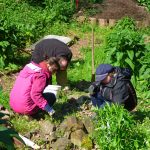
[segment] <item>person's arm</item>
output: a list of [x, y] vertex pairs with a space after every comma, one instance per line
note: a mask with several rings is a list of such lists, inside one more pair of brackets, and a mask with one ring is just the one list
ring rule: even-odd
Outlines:
[[34, 102], [37, 106], [43, 110], [44, 110], [51, 116], [55, 113], [54, 109], [48, 104], [47, 100], [44, 99], [43, 95], [43, 91], [46, 85], [46, 81], [47, 79], [45, 75], [43, 74], [40, 75], [38, 74], [33, 77], [33, 81], [31, 82], [33, 82], [31, 90], [31, 97]]
[[93, 82], [88, 89], [90, 95], [94, 97], [96, 97], [97, 93], [99, 92], [100, 84], [99, 82]]
[[47, 102], [42, 95], [44, 89], [46, 85], [46, 75], [42, 74], [39, 74], [39, 73], [33, 76], [33, 78], [32, 83], [33, 81], [31, 90], [30, 94], [31, 92], [31, 97], [35, 104], [40, 108], [44, 110], [44, 108], [47, 104]]

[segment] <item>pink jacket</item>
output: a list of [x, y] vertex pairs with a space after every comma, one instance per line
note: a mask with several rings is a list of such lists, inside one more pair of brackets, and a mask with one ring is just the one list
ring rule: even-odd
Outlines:
[[38, 65], [33, 63], [29, 63], [21, 70], [19, 74], [11, 91], [10, 96], [10, 105], [12, 109], [16, 112], [21, 114], [25, 114], [30, 115], [36, 113], [39, 109], [44, 109], [44, 108], [47, 103], [47, 101], [43, 98], [42, 94], [45, 87], [47, 86], [49, 78], [51, 77], [51, 74], [46, 67], [46, 69], [42, 66], [44, 65]]

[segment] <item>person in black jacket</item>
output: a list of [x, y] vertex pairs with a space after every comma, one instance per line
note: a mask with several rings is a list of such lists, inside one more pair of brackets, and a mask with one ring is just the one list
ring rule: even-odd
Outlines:
[[92, 84], [89, 88], [89, 92], [91, 96], [91, 98], [93, 105], [98, 107], [100, 108], [104, 106], [107, 103], [111, 104], [112, 103], [120, 104], [124, 106], [124, 108], [130, 111], [131, 111], [136, 107], [137, 103], [137, 98], [135, 90], [130, 80], [131, 78], [131, 71], [127, 68], [114, 67], [109, 64], [100, 64], [96, 70], [96, 81], [92, 83]]
[[68, 46], [64, 43], [56, 39], [44, 39], [40, 41], [40, 42], [36, 44], [32, 54], [32, 56], [31, 60], [34, 62], [39, 64], [45, 60], [46, 60], [51, 57], [56, 57], [58, 60], [60, 67], [60, 71], [57, 72], [56, 77], [57, 84], [61, 85], [62, 86], [66, 86], [67, 84], [67, 70], [66, 72], [69, 62], [70, 62], [72, 57], [72, 53]]

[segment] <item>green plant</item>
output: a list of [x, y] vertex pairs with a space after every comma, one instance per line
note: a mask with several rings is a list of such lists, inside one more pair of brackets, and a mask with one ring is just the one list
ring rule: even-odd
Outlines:
[[148, 0], [137, 0], [141, 5], [146, 6], [149, 10], [150, 12], [150, 1]]
[[82, 148], [87, 150], [91, 150], [93, 146], [92, 140], [87, 136], [88, 137], [84, 137], [82, 140], [81, 148], [82, 146]]
[[91, 3], [102, 3], [104, 1], [102, 0], [87, 0]]
[[142, 149], [146, 148], [145, 135], [143, 132], [139, 131], [137, 127], [133, 118], [129, 112], [123, 109], [123, 107], [116, 105], [106, 105], [103, 109], [99, 109], [95, 110], [95, 111], [97, 115], [94, 122], [95, 126], [95, 129], [94, 138], [99, 146], [101, 150], [113, 150], [111, 149], [120, 150], [124, 150], [122, 149], [131, 150]]
[[87, 16], [91, 16], [96, 15], [96, 14], [101, 12], [102, 11], [96, 8], [89, 8], [84, 11], [84, 12]]
[[0, 148], [5, 148], [9, 150], [15, 150], [13, 138], [14, 137], [16, 138], [23, 143], [24, 143], [23, 141], [18, 134], [14, 129], [5, 127], [4, 124], [8, 124], [8, 121], [1, 119], [4, 115], [5, 116], [6, 115], [0, 112], [0, 144]]
[[0, 103], [6, 108], [9, 109], [9, 94], [8, 93], [4, 93], [1, 86], [0, 87], [0, 101], [1, 99]]
[[133, 81], [134, 85], [136, 85], [136, 81], [139, 76], [139, 71], [142, 66], [140, 59], [143, 57], [147, 49], [146, 49], [143, 38], [142, 34], [140, 32], [139, 33], [137, 28], [136, 28], [134, 20], [133, 20], [129, 18], [124, 18], [117, 23], [112, 32], [108, 35], [107, 40], [107, 44], [106, 48], [107, 54], [107, 62], [108, 62], [117, 66], [126, 67], [130, 68], [133, 72]]
[[149, 69], [150, 63], [150, 59], [149, 61], [150, 55], [150, 46], [148, 43], [147, 48], [148, 50], [146, 51], [144, 56], [140, 59], [142, 66], [139, 71], [140, 75], [139, 80], [138, 79], [139, 83], [139, 84], [138, 88], [140, 92], [141, 90], [142, 95], [143, 93], [145, 98], [149, 98], [150, 96], [149, 90], [150, 88], [150, 67]]
[[[29, 46], [38, 39], [42, 37], [44, 34], [49, 32], [52, 26], [56, 26], [56, 22], [68, 22], [72, 16], [74, 12], [75, 9], [74, 4], [72, 4], [69, 0], [67, 1], [58, 0], [54, 1], [43, 0], [42, 2], [37, 2], [36, 4], [40, 3], [39, 4], [39, 5], [31, 5], [32, 2], [36, 2], [34, 0], [30, 3], [29, 4], [27, 0], [20, 1], [12, 0], [3, 0], [0, 4], [0, 11], [1, 15], [0, 22], [0, 34], [1, 39], [0, 44], [0, 69], [4, 69], [7, 67], [8, 70], [10, 63], [15, 64], [17, 64], [17, 60], [15, 59], [19, 57], [19, 55], [22, 56], [22, 51], [19, 51]], [[57, 23], [59, 30], [60, 31], [61, 26]], [[59, 33], [60, 35], [60, 32], [56, 32]]]
[[14, 126], [15, 129], [22, 134], [26, 133], [30, 131], [33, 132], [31, 131], [39, 130], [39, 122], [35, 119], [31, 120], [33, 121], [29, 123], [30, 119], [29, 117], [24, 115], [25, 116], [21, 116], [16, 114], [16, 115], [11, 118], [11, 121]]

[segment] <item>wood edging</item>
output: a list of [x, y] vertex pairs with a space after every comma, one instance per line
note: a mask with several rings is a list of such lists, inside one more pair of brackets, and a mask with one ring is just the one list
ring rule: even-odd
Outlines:
[[[109, 26], [114, 26], [119, 19], [109, 19], [99, 18], [91, 17], [87, 18], [84, 16], [79, 16], [77, 19], [77, 21], [81, 23], [85, 21], [86, 20], [90, 21], [89, 22], [89, 23], [93, 24], [97, 25], [96, 24], [102, 27]], [[148, 20], [144, 20], [140, 21], [136, 21], [136, 26], [139, 28], [146, 27], [150, 26], [150, 21]]]

